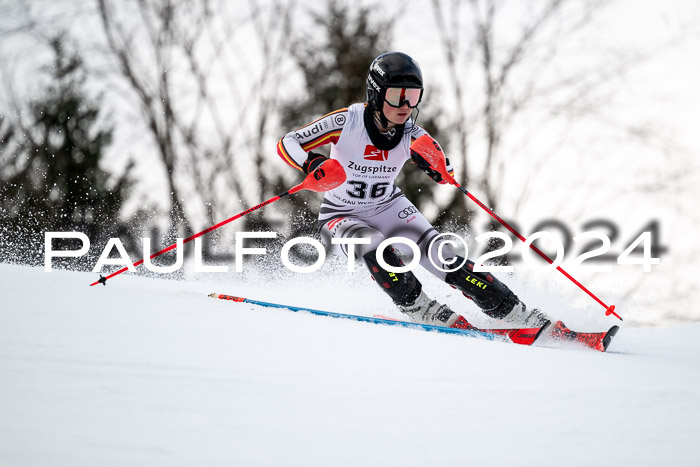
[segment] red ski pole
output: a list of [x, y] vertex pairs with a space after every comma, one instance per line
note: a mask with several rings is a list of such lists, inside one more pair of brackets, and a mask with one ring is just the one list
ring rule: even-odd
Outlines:
[[[183, 240], [183, 244], [187, 243], [227, 224], [239, 218], [257, 210], [291, 194], [304, 190], [308, 190], [316, 192], [324, 192], [332, 189], [338, 186], [344, 182], [346, 177], [344, 170], [340, 163], [333, 159], [329, 159], [313, 172], [306, 176], [303, 182], [284, 192], [236, 215], [214, 225]], [[101, 283], [105, 286], [107, 280], [128, 270], [128, 266], [99, 279], [89, 285], [93, 286]], [[151, 255], [150, 258], [152, 259], [176, 248], [178, 244], [173, 244]], [[132, 264], [135, 267], [143, 264], [144, 258]]]
[[[444, 180], [456, 187], [488, 213], [502, 225], [522, 241], [526, 243], [526, 239], [492, 210], [485, 205], [462, 186], [448, 173], [446, 166], [444, 153], [436, 141], [427, 135], [423, 135], [414, 141], [411, 148], [418, 153], [430, 164], [432, 168], [440, 173]], [[606, 316], [613, 315], [622, 321], [622, 319], [615, 311], [615, 305], [608, 306], [594, 294], [562, 268], [558, 265], [556, 269], [569, 279], [602, 306], [604, 307]], [[554, 263], [550, 258], [532, 243], [530, 243], [530, 248], [550, 264]]]

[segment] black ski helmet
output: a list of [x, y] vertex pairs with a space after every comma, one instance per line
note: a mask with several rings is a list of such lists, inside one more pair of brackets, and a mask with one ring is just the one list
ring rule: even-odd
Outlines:
[[379, 112], [383, 115], [382, 110], [386, 89], [390, 87], [416, 88], [423, 89], [423, 84], [422, 73], [417, 62], [409, 56], [400, 52], [390, 52], [381, 55], [374, 59], [370, 67], [367, 78], [367, 101], [370, 108]]

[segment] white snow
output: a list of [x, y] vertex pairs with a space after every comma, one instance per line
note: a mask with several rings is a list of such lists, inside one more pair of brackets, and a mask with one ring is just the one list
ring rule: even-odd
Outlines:
[[668, 328], [622, 328], [606, 354], [580, 348], [530, 347], [321, 317], [206, 298], [209, 292], [231, 293], [268, 301], [368, 315], [392, 308], [377, 288], [367, 280], [342, 288], [331, 279], [323, 285], [307, 280], [249, 275], [234, 281], [230, 276], [181, 281], [144, 278], [126, 274], [111, 279], [106, 287], [88, 287], [96, 275], [0, 264], [0, 466], [263, 466], [588, 465], [697, 465], [700, 454], [700, 323]]

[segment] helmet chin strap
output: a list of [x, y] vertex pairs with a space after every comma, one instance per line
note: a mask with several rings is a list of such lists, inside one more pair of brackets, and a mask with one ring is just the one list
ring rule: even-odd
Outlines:
[[[375, 111], [375, 115], [379, 116], [379, 122], [382, 128], [389, 129], [389, 122], [385, 115], [383, 111], [384, 99], [381, 93], [376, 100]], [[375, 121], [376, 123], [376, 118]]]
[[420, 111], [417, 105], [415, 108], [416, 114], [415, 112], [415, 117], [413, 117], [413, 114], [411, 115], [412, 119], [412, 123], [411, 128], [407, 128], [406, 131], [409, 132], [412, 130], [412, 126], [417, 124], [417, 122]]
[[374, 123], [380, 133], [389, 139], [392, 138], [396, 131], [395, 127], [389, 127], [389, 123], [388, 119], [384, 116], [383, 112], [375, 111], [374, 114]]
[[381, 129], [389, 130], [389, 125], [390, 123], [386, 117], [383, 112], [383, 109], [378, 109], [380, 110], [375, 111], [379, 118], [379, 122], [381, 125]]

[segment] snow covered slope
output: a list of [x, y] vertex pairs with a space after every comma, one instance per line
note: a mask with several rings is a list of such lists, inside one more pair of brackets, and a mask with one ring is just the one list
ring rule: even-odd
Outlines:
[[359, 289], [349, 298], [309, 283], [300, 294], [300, 285], [254, 278], [238, 285], [215, 280], [169, 281], [122, 275], [103, 287], [87, 287], [95, 275], [0, 265], [0, 466], [162, 466], [513, 465], [698, 465], [700, 450], [700, 326], [696, 324], [673, 328], [623, 328], [606, 354], [578, 348], [527, 347], [267, 309], [206, 298], [209, 292], [233, 293], [260, 299], [328, 309], [335, 298], [337, 311], [348, 312], [381, 296], [377, 289]]

